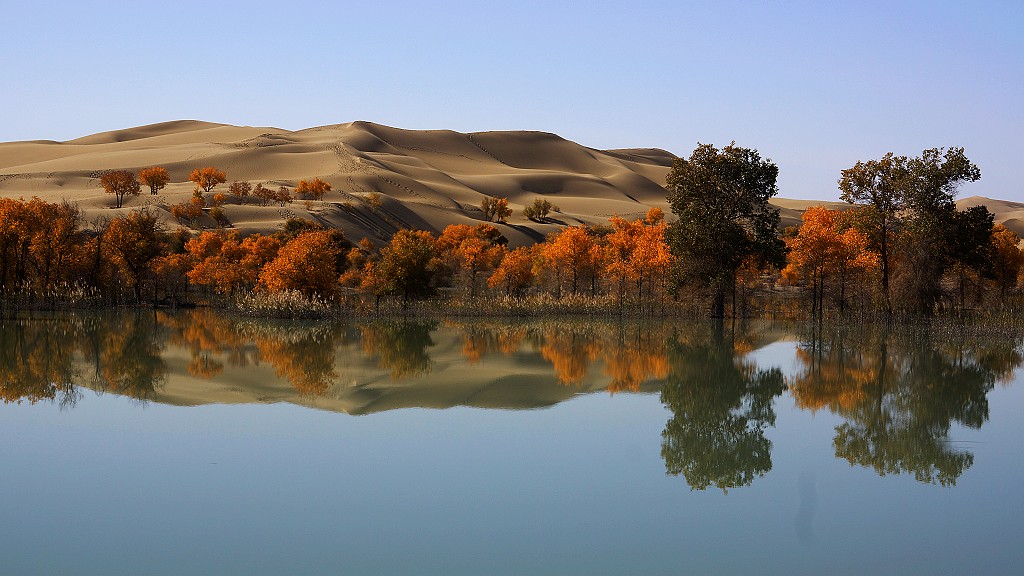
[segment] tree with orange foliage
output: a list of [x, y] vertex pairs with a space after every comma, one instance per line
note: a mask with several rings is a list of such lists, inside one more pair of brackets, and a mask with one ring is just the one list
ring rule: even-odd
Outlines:
[[551, 234], [543, 245], [541, 251], [547, 267], [555, 272], [556, 282], [556, 292], [560, 297], [562, 280], [561, 275], [563, 270], [567, 271], [571, 280], [571, 289], [573, 294], [577, 294], [580, 279], [589, 276], [592, 282], [592, 295], [596, 290], [596, 279], [597, 271], [603, 259], [602, 249], [593, 236], [583, 227], [572, 226]]
[[537, 222], [546, 222], [549, 212], [554, 211], [556, 212], [560, 210], [545, 198], [536, 198], [532, 204], [527, 206], [523, 210], [523, 215], [530, 220]]
[[168, 208], [172, 215], [181, 222], [186, 221], [194, 227], [196, 220], [203, 215], [203, 206], [200, 199], [193, 197], [190, 201], [172, 205]]
[[74, 263], [82, 245], [83, 235], [79, 227], [82, 221], [82, 210], [76, 205], [65, 201], [59, 204], [46, 202], [34, 197], [26, 206], [27, 213], [31, 215], [33, 228], [29, 245], [30, 263], [36, 286], [44, 290], [54, 287], [58, 282], [71, 280], [70, 274], [74, 272]]
[[193, 259], [194, 265], [188, 273], [189, 280], [195, 284], [213, 287], [219, 294], [230, 295], [241, 289], [252, 289], [256, 285], [261, 271], [265, 265], [276, 257], [280, 247], [280, 240], [256, 233], [242, 240], [237, 232], [225, 233], [207, 231], [189, 241], [185, 246], [187, 254]]
[[189, 180], [195, 183], [197, 190], [201, 190], [206, 193], [210, 193], [217, 185], [227, 181], [226, 174], [222, 171], [214, 167], [205, 167], [200, 169], [196, 169], [191, 172], [189, 176]]
[[461, 224], [448, 225], [437, 239], [437, 252], [442, 261], [441, 266], [452, 274], [468, 276], [471, 299], [476, 293], [476, 278], [479, 273], [493, 270], [500, 262], [504, 253], [507, 240], [494, 226], [487, 224], [476, 226]]
[[[185, 248], [186, 252], [194, 263], [186, 275], [193, 284], [204, 286], [212, 286], [219, 292], [226, 294], [231, 293], [239, 282], [239, 272], [234, 264], [241, 256], [238, 246], [237, 234], [230, 235], [210, 231], [206, 231], [186, 243]], [[230, 244], [228, 250], [224, 249], [226, 243]]]
[[145, 282], [151, 274], [150, 263], [156, 258], [166, 253], [166, 236], [155, 214], [145, 209], [111, 220], [103, 237], [112, 260], [119, 273], [125, 278], [132, 289], [137, 302], [142, 301], [142, 289]]
[[494, 197], [486, 196], [481, 203], [481, 209], [484, 214], [484, 219], [488, 222], [495, 221], [504, 223], [509, 215], [511, 217], [512, 211], [509, 207], [508, 199], [503, 197]]
[[246, 198], [247, 198], [252, 190], [251, 184], [247, 181], [233, 181], [228, 190], [231, 195], [235, 196], [239, 203], [244, 203]]
[[107, 193], [114, 194], [116, 198], [116, 208], [121, 208], [125, 195], [139, 195], [141, 188], [140, 183], [132, 172], [125, 170], [110, 170], [102, 174], [100, 178], [101, 185]]
[[665, 277], [672, 262], [672, 256], [665, 239], [666, 226], [661, 209], [651, 208], [644, 219], [630, 222], [616, 216], [610, 219], [614, 231], [604, 237], [605, 247], [605, 272], [616, 284], [618, 290], [620, 307], [624, 298], [625, 286], [628, 281], [636, 282], [638, 302], [642, 303], [644, 283], [656, 278]]
[[34, 198], [30, 201], [7, 199], [0, 199], [0, 293], [6, 293], [12, 288], [16, 290], [34, 289], [40, 292], [52, 293], [52, 289], [59, 283], [73, 281], [75, 273], [79, 270], [84, 241], [80, 226], [82, 218], [81, 211], [76, 205], [66, 202], [56, 204]]
[[530, 286], [535, 277], [534, 269], [536, 258], [536, 247], [519, 247], [505, 253], [500, 263], [488, 280], [488, 286], [493, 289], [503, 285], [507, 296], [520, 295]]
[[179, 304], [188, 287], [188, 273], [191, 263], [187, 254], [172, 253], [155, 258], [150, 264], [154, 281], [154, 294], [157, 299], [163, 298]]
[[1024, 266], [1024, 255], [1019, 246], [1020, 240], [1017, 234], [1002, 224], [995, 224], [992, 229], [993, 271], [996, 284], [999, 289], [1000, 301], [1004, 302], [1007, 291], [1017, 287], [1019, 277]]
[[435, 279], [437, 272], [435, 265], [435, 258], [437, 251], [436, 240], [429, 231], [401, 229], [392, 238], [389, 244], [381, 250], [377, 261], [370, 263], [364, 278], [363, 288], [371, 291], [378, 297], [385, 295], [397, 295], [402, 297], [404, 307], [410, 299], [431, 296], [435, 291]]
[[270, 203], [276, 203], [283, 206], [292, 200], [291, 194], [288, 188], [284, 186], [280, 186], [277, 190], [265, 187], [260, 182], [252, 191], [252, 195], [258, 198], [265, 204]]
[[170, 177], [168, 170], [164, 167], [155, 166], [141, 169], [137, 177], [142, 184], [150, 188], [151, 194], [155, 195], [169, 183]]
[[325, 194], [332, 189], [331, 185], [320, 178], [318, 177], [311, 180], [300, 180], [295, 189], [295, 194], [300, 194], [305, 195], [314, 200], [321, 200]]
[[32, 232], [29, 228], [24, 201], [6, 198], [0, 198], [0, 293], [5, 293], [22, 282], [27, 271], [25, 266], [20, 263], [24, 261], [22, 255], [26, 253], [27, 240]]
[[839, 291], [838, 300], [841, 313], [844, 309], [847, 284], [854, 274], [875, 268], [878, 264], [878, 255], [868, 249], [869, 241], [866, 235], [855, 228], [846, 226], [841, 212], [817, 206], [804, 211], [798, 235], [786, 241], [789, 252], [787, 265], [782, 272], [783, 278], [792, 283], [810, 282], [812, 286], [812, 315], [823, 313], [824, 297], [828, 280], [835, 276]]
[[350, 288], [357, 288], [361, 287], [364, 281], [373, 253], [374, 243], [368, 238], [364, 237], [353, 247], [346, 253], [346, 269], [341, 276], [339, 281], [344, 286]]
[[276, 258], [265, 266], [259, 276], [259, 286], [271, 292], [279, 292], [289, 290], [297, 290], [308, 296], [319, 296], [329, 298], [336, 296], [340, 287], [339, 278], [336, 267], [341, 251], [329, 231], [309, 231], [301, 234], [283, 246], [278, 252]]

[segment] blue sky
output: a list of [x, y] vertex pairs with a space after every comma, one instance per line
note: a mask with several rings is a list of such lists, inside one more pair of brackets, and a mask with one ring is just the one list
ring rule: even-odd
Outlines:
[[779, 164], [781, 197], [834, 199], [840, 170], [889, 151], [913, 156], [930, 147], [962, 146], [982, 170], [983, 180], [965, 187], [961, 193], [1024, 201], [1016, 145], [1024, 130], [1024, 2], [634, 2], [630, 3], [538, 2], [186, 2], [0, 2], [7, 25], [0, 39], [0, 63], [7, 79], [0, 94], [0, 141], [67, 138], [177, 118], [293, 129], [362, 119], [412, 129], [446, 128], [462, 131], [525, 129], [550, 131], [594, 148], [659, 147], [687, 156], [699, 142], [751, 146]]

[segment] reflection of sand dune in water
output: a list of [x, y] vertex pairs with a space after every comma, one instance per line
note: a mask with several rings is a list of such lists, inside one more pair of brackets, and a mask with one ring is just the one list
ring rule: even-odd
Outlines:
[[[443, 327], [429, 332], [429, 344], [412, 364], [401, 364], [409, 359], [364, 348], [375, 339], [366, 328], [359, 340], [354, 337], [358, 330], [350, 329], [348, 342], [330, 346], [326, 364], [320, 362], [321, 374], [331, 375], [313, 395], [297, 383], [309, 381], [309, 359], [299, 356], [284, 359], [271, 357], [271, 348], [252, 339], [252, 333], [236, 339], [223, 329], [231, 323], [203, 325], [196, 316], [178, 318], [180, 323], [212, 337], [205, 342], [171, 341], [161, 354], [168, 372], [150, 400], [160, 403], [191, 406], [213, 404], [287, 403], [352, 414], [365, 414], [404, 408], [442, 409], [459, 406], [500, 409], [530, 409], [551, 406], [585, 393], [611, 393], [610, 386], [618, 393], [658, 393], [667, 373], [643, 366], [667, 364], [664, 346], [673, 331], [672, 326], [645, 327], [582, 323], [566, 326], [553, 322], [506, 326], [502, 325]], [[745, 332], [743, 339], [736, 341], [737, 354], [756, 349], [787, 335], [782, 331], [766, 325]], [[243, 350], [247, 360], [233, 364], [225, 351], [198, 351], [216, 341], [220, 346], [231, 340], [235, 351]], [[648, 352], [653, 362], [626, 355], [636, 365], [618, 366], [623, 350]], [[466, 336], [470, 333], [485, 333], [488, 341], [478, 342], [468, 360]], [[621, 386], [622, 374], [627, 374], [633, 385]]]
[[[356, 345], [337, 349], [335, 369], [339, 377], [319, 397], [302, 394], [285, 378], [277, 376], [273, 367], [264, 362], [257, 366], [233, 367], [226, 364], [220, 373], [208, 379], [190, 375], [188, 368], [191, 359], [189, 349], [170, 346], [163, 355], [169, 371], [166, 381], [156, 392], [154, 402], [179, 405], [273, 403], [282, 402], [353, 414], [364, 414], [403, 408], [426, 408], [441, 409], [459, 406], [504, 409], [527, 409], [551, 406], [580, 394], [606, 391], [609, 381], [600, 362], [593, 364], [584, 380], [570, 385], [563, 384], [539, 353], [517, 353], [510, 357], [499, 355], [487, 356], [475, 364], [467, 363], [460, 352], [461, 340], [454, 336], [440, 337], [438, 344], [430, 350], [431, 364], [428, 372], [394, 380], [390, 368], [379, 366], [375, 357], [364, 354]], [[655, 393], [660, 390], [660, 382], [647, 382], [638, 391]]]
[[[385, 240], [400, 226], [439, 231], [449, 224], [482, 222], [480, 203], [485, 196], [508, 197], [514, 212], [507, 225], [498, 226], [514, 245], [531, 242], [562, 224], [605, 223], [609, 216], [638, 217], [655, 205], [668, 212], [663, 185], [675, 155], [660, 149], [595, 150], [545, 132], [511, 131], [466, 134], [445, 130], [405, 130], [364, 122], [357, 122], [293, 131], [263, 127], [242, 127], [194, 121], [175, 121], [92, 135], [65, 142], [41, 141], [0, 143], [0, 197], [39, 197], [47, 201], [74, 200], [86, 210], [87, 221], [115, 214], [112, 198], [99, 185], [100, 172], [111, 169], [137, 170], [154, 164], [167, 167], [172, 181], [156, 198], [147, 193], [128, 199], [124, 211], [152, 204], [167, 225], [176, 225], [167, 206], [188, 200], [194, 187], [187, 176], [195, 168], [212, 165], [225, 171], [229, 179], [294, 187], [300, 179], [321, 177], [334, 187], [321, 203], [294, 202], [286, 208], [229, 202], [223, 211], [235, 227], [246, 232], [275, 230], [287, 214], [315, 220], [344, 230], [349, 237]], [[961, 207], [984, 203], [1013, 230], [1024, 234], [1024, 204], [976, 198], [962, 200]], [[521, 216], [522, 207], [544, 196], [561, 210], [547, 223], [535, 223]], [[823, 202], [777, 199], [784, 227], [798, 223], [803, 209]], [[369, 202], [372, 193], [380, 194], [380, 204]], [[214, 190], [226, 194], [227, 185]]]

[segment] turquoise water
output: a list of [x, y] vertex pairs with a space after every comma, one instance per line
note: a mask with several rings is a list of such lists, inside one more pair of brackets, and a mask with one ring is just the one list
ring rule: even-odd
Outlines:
[[208, 317], [140, 316], [63, 316], [5, 321], [0, 331], [1, 435], [0, 557], [8, 574], [1018, 574], [1024, 558], [1020, 526], [1024, 396], [1020, 382], [1021, 346], [1014, 338], [970, 340], [918, 331], [857, 330], [821, 336], [767, 323], [738, 328], [600, 323], [474, 323], [376, 326], [263, 324]]

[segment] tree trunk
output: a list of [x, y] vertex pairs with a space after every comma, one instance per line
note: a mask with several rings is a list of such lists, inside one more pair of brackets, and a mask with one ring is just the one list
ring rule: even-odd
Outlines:
[[885, 301], [887, 317], [891, 319], [892, 315], [892, 306], [889, 287], [889, 258], [887, 240], [888, 233], [886, 227], [886, 221], [882, 222], [883, 227], [880, 245], [880, 251], [882, 274], [882, 281], [883, 293]]
[[711, 313], [711, 318], [721, 319], [724, 318], [725, 294], [724, 288], [720, 286], [717, 286], [713, 297]]

